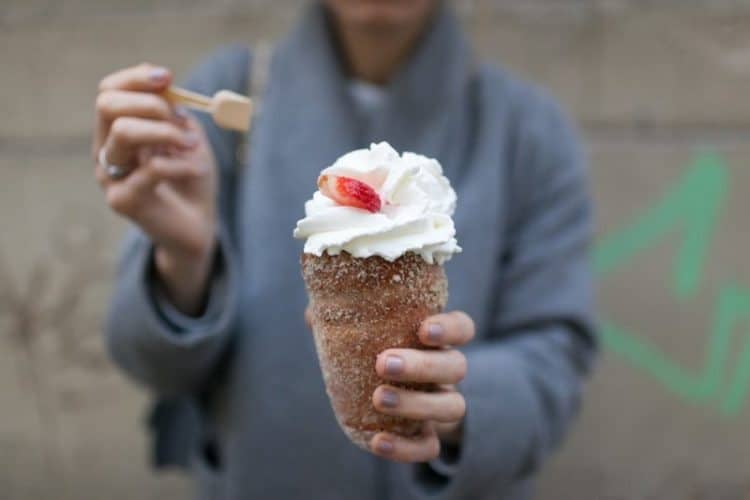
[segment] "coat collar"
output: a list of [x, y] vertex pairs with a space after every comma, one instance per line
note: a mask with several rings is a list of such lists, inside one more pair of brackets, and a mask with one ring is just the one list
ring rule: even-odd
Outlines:
[[[388, 140], [398, 149], [410, 148], [415, 149], [422, 130], [438, 119], [442, 111], [463, 94], [470, 75], [472, 56], [471, 50], [452, 9], [442, 1], [430, 26], [412, 55], [386, 87], [386, 104], [370, 130], [365, 130], [357, 118], [347, 87], [349, 79], [332, 35], [329, 16], [321, 2], [315, 2], [305, 12], [299, 23], [279, 49], [277, 60], [277, 82], [285, 86], [284, 93], [287, 102], [294, 102], [304, 115], [317, 118], [316, 122], [325, 120], [337, 131], [361, 148], [371, 141]], [[309, 111], [303, 112], [302, 106]]]

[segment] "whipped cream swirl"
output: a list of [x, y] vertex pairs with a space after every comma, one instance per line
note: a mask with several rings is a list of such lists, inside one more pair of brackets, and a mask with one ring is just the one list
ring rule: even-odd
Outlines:
[[305, 218], [299, 221], [294, 232], [294, 238], [307, 238], [304, 248], [305, 253], [321, 256], [324, 252], [334, 256], [344, 251], [359, 259], [377, 255], [391, 262], [408, 252], [419, 254], [427, 263], [442, 264], [461, 249], [457, 243], [452, 215], [455, 209], [456, 195], [438, 162], [424, 156], [407, 152], [400, 156], [388, 143], [382, 142], [367, 149], [356, 150], [342, 156], [331, 166], [323, 170], [321, 175], [350, 177], [365, 183], [375, 189], [382, 201], [382, 208], [378, 213], [338, 204], [317, 190], [305, 206]]

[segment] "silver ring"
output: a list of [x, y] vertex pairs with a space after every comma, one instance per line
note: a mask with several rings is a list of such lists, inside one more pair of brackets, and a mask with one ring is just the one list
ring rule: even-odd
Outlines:
[[98, 163], [104, 170], [110, 179], [115, 180], [120, 180], [124, 178], [128, 175], [128, 171], [123, 168], [119, 166], [108, 163], [106, 159], [106, 152], [104, 147], [102, 147], [99, 152], [98, 157]]

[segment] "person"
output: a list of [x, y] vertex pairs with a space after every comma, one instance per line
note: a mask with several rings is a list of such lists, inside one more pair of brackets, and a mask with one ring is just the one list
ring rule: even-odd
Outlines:
[[[143, 64], [112, 73], [101, 81], [96, 101], [97, 123], [94, 138], [95, 172], [110, 208], [134, 224], [125, 244], [105, 329], [107, 346], [115, 362], [160, 401], [152, 415], [157, 465], [181, 464], [190, 467], [202, 498], [329, 499], [520, 499], [532, 497], [535, 472], [564, 436], [580, 404], [582, 386], [596, 353], [587, 252], [592, 232], [592, 210], [583, 158], [570, 123], [547, 93], [501, 69], [476, 61], [449, 3], [436, 0], [323, 0], [310, 3], [292, 33], [273, 49], [261, 105], [246, 144], [246, 155], [237, 160], [237, 136], [217, 128], [210, 120], [171, 106], [161, 94], [173, 81], [166, 67]], [[425, 393], [382, 386], [372, 395], [377, 411], [426, 421], [424, 435], [412, 441], [382, 433], [372, 438], [370, 454], [353, 446], [337, 426], [324, 389], [312, 339], [304, 320], [306, 296], [298, 265], [302, 245], [290, 236], [320, 170], [345, 152], [379, 141], [439, 159], [457, 192], [456, 235], [464, 251], [445, 266], [450, 285], [449, 308], [423, 322], [418, 334], [425, 345], [443, 349], [386, 351], [378, 357], [377, 372], [386, 380], [434, 382], [448, 386], [444, 391]], [[243, 47], [221, 48], [192, 74], [186, 87], [208, 95], [222, 88], [241, 91], [256, 57]]]

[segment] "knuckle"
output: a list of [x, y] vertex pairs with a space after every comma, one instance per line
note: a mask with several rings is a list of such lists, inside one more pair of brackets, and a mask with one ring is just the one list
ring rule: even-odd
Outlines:
[[127, 213], [132, 204], [131, 197], [125, 192], [120, 190], [110, 189], [106, 193], [107, 203], [112, 210], [118, 213]]
[[112, 95], [110, 91], [103, 91], [98, 94], [95, 103], [95, 107], [97, 111], [101, 114], [106, 114], [110, 109], [112, 105]]
[[107, 200], [110, 207], [116, 213], [130, 217], [136, 214], [139, 206], [138, 201], [132, 191], [121, 186], [117, 186], [118, 190], [111, 187], [107, 190]]
[[157, 156], [156, 156], [149, 159], [145, 166], [145, 171], [151, 174], [162, 177], [168, 174], [169, 170], [168, 166], [164, 160]]
[[100, 80], [98, 84], [98, 90], [101, 92], [106, 90], [110, 88], [110, 83], [111, 79], [109, 74]]
[[131, 120], [126, 117], [122, 117], [117, 119], [113, 122], [110, 131], [112, 138], [120, 142], [128, 142], [132, 138], [133, 128], [133, 124]]

